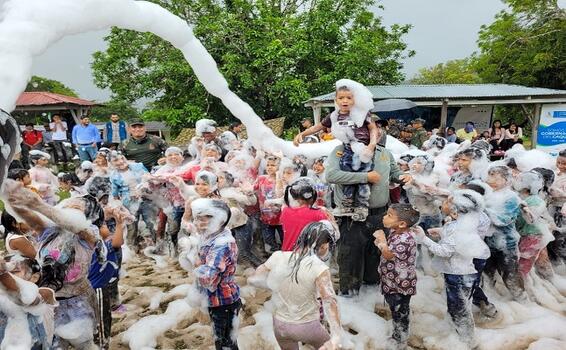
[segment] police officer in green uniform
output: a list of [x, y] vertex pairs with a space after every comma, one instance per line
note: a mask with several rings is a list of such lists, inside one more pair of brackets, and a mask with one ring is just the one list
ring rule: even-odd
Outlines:
[[420, 118], [417, 118], [412, 121], [412, 131], [411, 129], [412, 134], [410, 142], [410, 144], [414, 146], [419, 149], [421, 148], [423, 144], [428, 138], [426, 129], [423, 126], [425, 122], [426, 121]]
[[157, 164], [159, 159], [163, 157], [164, 153], [168, 146], [164, 140], [156, 136], [147, 134], [144, 121], [140, 119], [135, 119], [130, 124], [130, 130], [131, 138], [122, 143], [119, 149], [127, 159], [143, 164], [149, 172]]

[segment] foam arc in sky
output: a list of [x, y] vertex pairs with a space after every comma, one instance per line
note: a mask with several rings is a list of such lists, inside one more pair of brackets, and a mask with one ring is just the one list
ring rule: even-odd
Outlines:
[[286, 155], [291, 156], [300, 152], [312, 158], [328, 154], [330, 150], [338, 142], [302, 145], [298, 148], [274, 135], [250, 106], [230, 90], [227, 82], [218, 69], [217, 64], [199, 40], [195, 37], [189, 24], [160, 6], [146, 1], [120, 0], [3, 0], [0, 6], [0, 82], [3, 88], [3, 92], [0, 97], [0, 108], [9, 111], [14, 110], [17, 98], [25, 88], [31, 76], [33, 59], [42, 53], [51, 45], [65, 36], [108, 28], [113, 26], [143, 32], [151, 32], [168, 41], [182, 52], [185, 58], [201, 82], [210, 93], [220, 99], [233, 115], [244, 123], [253, 142], [266, 150], [282, 150]]

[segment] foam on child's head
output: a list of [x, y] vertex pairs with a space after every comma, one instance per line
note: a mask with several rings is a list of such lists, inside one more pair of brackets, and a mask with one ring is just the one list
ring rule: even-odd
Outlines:
[[407, 227], [412, 227], [418, 222], [420, 217], [420, 214], [411, 204], [398, 203], [390, 205], [390, 210], [394, 211], [399, 220], [406, 223]]
[[[354, 100], [354, 104], [350, 111], [350, 117], [358, 127], [362, 126], [369, 112], [373, 107], [373, 94], [363, 85], [355, 81], [347, 79], [341, 79], [336, 82], [336, 91], [349, 91], [353, 94]], [[335, 107], [338, 111], [339, 108], [335, 103]]]

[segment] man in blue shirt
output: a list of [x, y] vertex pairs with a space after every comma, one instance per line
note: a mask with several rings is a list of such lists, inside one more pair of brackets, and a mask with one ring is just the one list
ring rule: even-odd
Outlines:
[[72, 134], [72, 141], [77, 149], [81, 161], [94, 161], [97, 151], [97, 143], [101, 141], [100, 134], [98, 130], [94, 125], [90, 123], [89, 117], [84, 114], [81, 118], [81, 123], [76, 125], [73, 129]]

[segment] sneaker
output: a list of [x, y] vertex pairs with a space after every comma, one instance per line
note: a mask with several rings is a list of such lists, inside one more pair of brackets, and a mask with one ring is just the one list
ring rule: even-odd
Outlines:
[[495, 306], [494, 304], [488, 302], [482, 301], [480, 301], [479, 307], [482, 315], [489, 318], [495, 318], [497, 315], [498, 311]]

